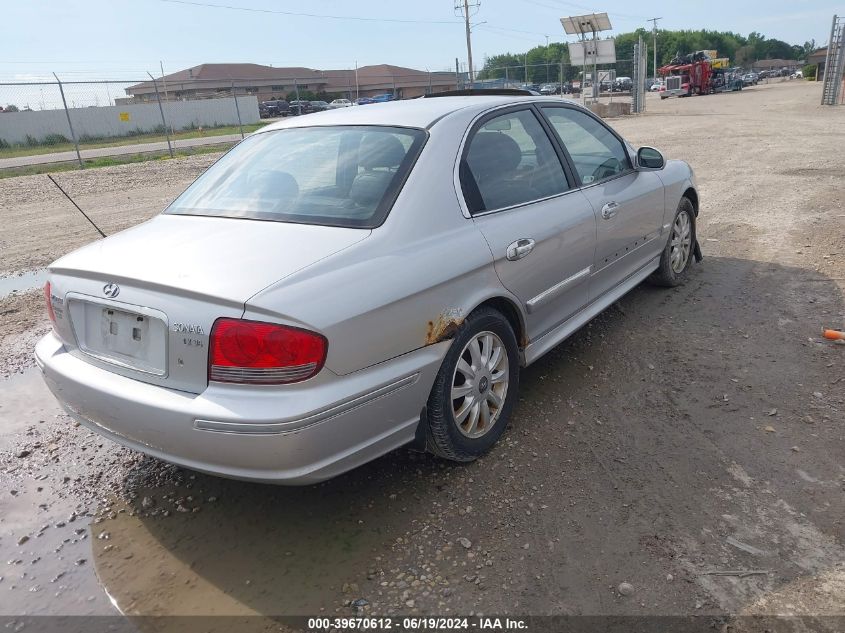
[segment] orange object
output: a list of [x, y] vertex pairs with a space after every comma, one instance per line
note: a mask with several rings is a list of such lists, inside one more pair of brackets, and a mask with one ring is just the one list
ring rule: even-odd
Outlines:
[[845, 340], [845, 332], [829, 329], [825, 329], [823, 334], [826, 339], [835, 340]]

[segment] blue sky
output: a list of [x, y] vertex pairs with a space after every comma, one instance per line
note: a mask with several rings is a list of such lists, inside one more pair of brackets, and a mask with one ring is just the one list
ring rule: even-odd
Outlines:
[[[453, 0], [404, 2], [320, 0], [212, 0], [203, 3], [273, 11], [398, 20], [392, 22], [311, 17], [218, 8], [161, 0], [8, 0], [3, 3], [3, 31], [0, 80], [25, 80], [55, 73], [68, 79], [145, 77], [147, 71], [158, 73], [161, 60], [167, 73], [204, 62], [246, 62], [325, 69], [384, 63], [434, 70], [454, 69], [455, 56], [465, 62], [466, 52], [463, 25], [453, 12]], [[559, 22], [561, 16], [608, 10], [616, 32], [629, 31], [646, 24], [647, 17], [662, 17], [660, 28], [703, 28], [734, 31], [746, 35], [753, 30], [797, 45], [814, 38], [820, 45], [827, 39], [833, 13], [845, 14], [845, 1], [811, 0], [775, 0], [641, 1], [605, 0], [594, 6], [587, 0], [482, 0], [473, 35], [473, 53], [478, 67], [486, 54], [522, 51], [547, 41], [567, 41]]]

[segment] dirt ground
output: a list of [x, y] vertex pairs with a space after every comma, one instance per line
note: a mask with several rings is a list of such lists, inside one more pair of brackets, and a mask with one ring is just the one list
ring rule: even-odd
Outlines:
[[[120, 448], [70, 423], [31, 368], [31, 346], [45, 327], [38, 291], [0, 298], [0, 356], [7, 378], [0, 386], [0, 614], [344, 614], [364, 613], [641, 615], [756, 614], [845, 615], [845, 430], [843, 426], [845, 347], [821, 339], [822, 327], [843, 327], [845, 274], [845, 108], [818, 107], [820, 86], [790, 81], [722, 95], [661, 101], [650, 94], [647, 114], [611, 121], [634, 145], [653, 145], [692, 164], [699, 181], [702, 207], [699, 231], [705, 258], [681, 289], [638, 288], [523, 373], [521, 398], [509, 429], [489, 455], [471, 465], [453, 465], [403, 449], [318, 487], [284, 488], [223, 480], [176, 468]], [[97, 236], [43, 176], [0, 180], [0, 276], [41, 269], [53, 258]], [[206, 156], [62, 175], [60, 181], [108, 233], [154, 215], [213, 159]]]

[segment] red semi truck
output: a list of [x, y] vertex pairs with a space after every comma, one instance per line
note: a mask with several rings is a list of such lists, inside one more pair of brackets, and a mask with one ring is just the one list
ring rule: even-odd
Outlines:
[[664, 77], [664, 88], [659, 92], [662, 99], [672, 96], [686, 96], [710, 94], [713, 90], [712, 78], [713, 74], [713, 67], [709, 58], [695, 59], [686, 63], [671, 63], [658, 69], [658, 73]]

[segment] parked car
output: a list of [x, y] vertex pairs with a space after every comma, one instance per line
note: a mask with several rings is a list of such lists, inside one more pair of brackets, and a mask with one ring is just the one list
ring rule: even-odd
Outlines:
[[283, 117], [288, 115], [290, 107], [287, 101], [283, 100], [270, 100], [259, 103], [259, 114], [261, 118], [268, 118]]
[[310, 102], [310, 112], [317, 112], [324, 111], [330, 109], [329, 103], [325, 101], [316, 100]]
[[659, 92], [663, 86], [663, 83], [659, 81], [654, 81], [649, 88], [650, 93], [651, 92]]
[[302, 115], [311, 112], [311, 102], [306, 100], [292, 100], [289, 104], [289, 114], [294, 115]]
[[745, 73], [742, 77], [743, 86], [747, 86], [756, 85], [758, 82], [758, 76], [754, 73]]
[[329, 103], [329, 108], [332, 109], [350, 107], [354, 104], [350, 100], [346, 99], [336, 99]]
[[358, 105], [363, 105], [372, 104], [373, 100], [369, 98], [365, 97], [360, 97], [355, 100], [355, 104]]
[[559, 84], [555, 83], [551, 83], [542, 85], [539, 91], [541, 95], [549, 95], [560, 94], [561, 88]]
[[446, 459], [468, 462], [484, 454], [504, 432], [519, 396], [520, 367], [530, 365], [646, 279], [665, 287], [684, 283], [697, 249], [698, 196], [692, 169], [680, 160], [666, 160], [656, 148], [633, 148], [607, 123], [576, 103], [523, 95], [426, 98], [284, 119], [249, 136], [211, 166], [156, 218], [68, 254], [49, 266], [45, 294], [52, 330], [37, 343], [35, 354], [46, 383], [74, 419], [91, 430], [127, 447], [188, 468], [241, 479], [303, 484], [330, 478], [401, 446], [415, 443]]
[[374, 95], [371, 99], [371, 103], [379, 103], [393, 101], [395, 98], [393, 94], [389, 93], [383, 93], [385, 94]]
[[631, 77], [617, 77], [613, 84], [612, 90], [615, 92], [631, 92], [633, 84]]

